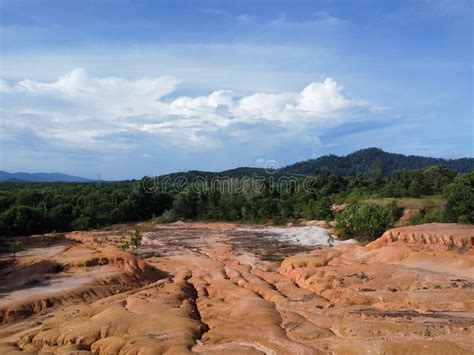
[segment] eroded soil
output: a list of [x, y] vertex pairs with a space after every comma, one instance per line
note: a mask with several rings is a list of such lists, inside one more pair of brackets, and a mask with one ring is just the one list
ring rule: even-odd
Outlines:
[[474, 227], [455, 225], [429, 225], [393, 231], [368, 246], [342, 244], [332, 248], [310, 247], [279, 241], [259, 231], [224, 223], [178, 223], [167, 225], [140, 224], [144, 244], [133, 254], [118, 248], [135, 226], [118, 226], [101, 231], [77, 232], [52, 237], [48, 246], [42, 246], [40, 237], [29, 237], [24, 242], [26, 250], [18, 254], [15, 264], [8, 256], [3, 256], [0, 277], [0, 353], [32, 352], [75, 354], [157, 354], [161, 353], [304, 354], [330, 353], [345, 354], [369, 353], [382, 354], [471, 354], [474, 347], [474, 252], [472, 244]]

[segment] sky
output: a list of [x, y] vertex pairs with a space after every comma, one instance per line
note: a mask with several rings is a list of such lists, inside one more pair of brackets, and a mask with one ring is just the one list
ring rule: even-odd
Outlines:
[[60, 172], [86, 177], [110, 180], [139, 178], [143, 176], [195, 169], [217, 171], [243, 166], [265, 166], [269, 162], [282, 166], [327, 154], [343, 155], [367, 147], [378, 147], [391, 152], [450, 158], [474, 156], [473, 95], [473, 2], [469, 0], [334, 0], [290, 1], [268, 0], [174, 1], [76, 0], [62, 1], [40, 0], [0, 0], [0, 169], [12, 172]]

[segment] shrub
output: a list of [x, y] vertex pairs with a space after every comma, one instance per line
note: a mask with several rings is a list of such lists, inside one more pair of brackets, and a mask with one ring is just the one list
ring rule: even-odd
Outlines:
[[384, 231], [392, 226], [390, 211], [385, 207], [373, 204], [364, 204], [359, 206], [355, 205], [349, 206], [340, 213], [336, 215], [336, 229], [339, 235], [343, 238], [354, 238], [362, 242], [374, 240], [382, 235]]
[[315, 215], [316, 219], [324, 220], [328, 220], [332, 219], [333, 215], [331, 208], [332, 202], [331, 204], [331, 200], [327, 197], [321, 197], [321, 198], [317, 200], [314, 206], [315, 210]]
[[91, 226], [91, 220], [89, 217], [85, 216], [81, 216], [73, 221], [72, 223], [72, 227], [76, 230], [86, 230], [90, 228]]
[[142, 237], [140, 231], [137, 229], [135, 229], [130, 239], [130, 244], [131, 246], [134, 250], [136, 252], [140, 246], [142, 241]]
[[22, 242], [17, 240], [10, 243], [10, 252], [12, 253], [13, 259], [16, 259], [16, 254], [21, 251], [24, 250]]
[[443, 217], [438, 214], [428, 214], [424, 211], [423, 211], [419, 214], [415, 215], [411, 217], [409, 221], [409, 225], [416, 225], [428, 223], [439, 223], [444, 222], [444, 221]]
[[396, 222], [402, 217], [404, 209], [403, 207], [399, 207], [396, 200], [393, 200], [389, 203], [388, 203], [386, 207], [390, 212], [390, 216], [393, 224], [394, 223]]
[[175, 215], [173, 211], [174, 210], [165, 210], [161, 215], [161, 216], [154, 218], [154, 221], [158, 223], [171, 223], [175, 221], [176, 219]]
[[129, 249], [130, 247], [130, 243], [127, 241], [122, 241], [121, 245], [120, 243], [120, 248], [125, 251]]
[[348, 239], [354, 237], [355, 233], [355, 229], [354, 224], [355, 215], [357, 212], [357, 205], [351, 205], [346, 207], [343, 211], [337, 214], [335, 220], [336, 220], [336, 224], [335, 228], [339, 236], [344, 239]]
[[445, 211], [445, 217], [447, 221], [465, 223], [474, 223], [474, 171], [468, 174], [461, 174], [456, 177], [450, 185], [448, 185], [446, 194], [447, 200]]

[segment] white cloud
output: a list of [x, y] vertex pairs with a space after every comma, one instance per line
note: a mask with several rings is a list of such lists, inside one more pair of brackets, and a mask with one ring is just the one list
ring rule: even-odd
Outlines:
[[225, 90], [217, 90], [207, 97], [203, 97], [203, 96], [195, 98], [185, 97], [181, 97], [176, 100], [172, 103], [172, 106], [179, 109], [188, 109], [211, 108], [216, 108], [221, 105], [230, 106], [232, 105], [232, 99], [234, 95], [233, 91]]
[[281, 28], [281, 27], [298, 28], [319, 28], [324, 27], [327, 29], [328, 27], [340, 25], [345, 23], [345, 21], [339, 18], [332, 15], [326, 11], [316, 11], [313, 15], [309, 20], [305, 20], [301, 21], [288, 19], [285, 13], [280, 14], [280, 15], [267, 23], [268, 25]]
[[126, 115], [143, 114], [158, 109], [158, 100], [174, 91], [178, 83], [175, 78], [169, 77], [144, 78], [133, 80], [116, 77], [97, 78], [88, 76], [84, 69], [77, 68], [51, 82], [42, 82], [29, 79], [22, 80], [14, 85], [8, 85], [3, 81], [0, 87], [1, 91], [8, 94], [16, 93], [28, 95], [40, 96], [63, 100], [80, 106], [84, 113], [97, 113], [106, 114], [109, 118]]
[[305, 87], [297, 99], [297, 109], [317, 114], [323, 114], [341, 110], [358, 104], [343, 94], [343, 88], [337, 84], [335, 80], [331, 78], [326, 78], [323, 83], [316, 83], [314, 82]]
[[[131, 144], [114, 141], [113, 136], [139, 132], [154, 135], [175, 145], [186, 145], [203, 148], [214, 148], [223, 143], [219, 136], [231, 134], [236, 125], [257, 124], [261, 122], [270, 122], [289, 131], [300, 130], [313, 125], [323, 128], [353, 120], [350, 109], [371, 108], [367, 103], [350, 98], [333, 78], [328, 78], [322, 82], [311, 82], [300, 92], [265, 93], [260, 91], [240, 98], [232, 90], [216, 90], [208, 96], [187, 97], [181, 96], [168, 103], [162, 99], [176, 90], [179, 80], [171, 76], [150, 77], [131, 79], [116, 77], [90, 77], [84, 69], [75, 69], [51, 82], [25, 79], [13, 84], [1, 80], [0, 89], [4, 96], [4, 129], [32, 128], [38, 137], [70, 146], [93, 149], [134, 148]], [[34, 121], [40, 116], [41, 121]]]
[[243, 119], [257, 119], [262, 118], [277, 121], [285, 121], [287, 114], [287, 107], [290, 102], [294, 101], [295, 95], [290, 93], [282, 94], [256, 93], [255, 94], [242, 98], [239, 103], [236, 114]]

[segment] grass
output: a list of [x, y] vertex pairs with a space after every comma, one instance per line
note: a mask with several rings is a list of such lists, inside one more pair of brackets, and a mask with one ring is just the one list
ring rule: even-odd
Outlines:
[[431, 196], [426, 196], [419, 198], [409, 198], [405, 197], [401, 198], [391, 198], [393, 197], [385, 198], [374, 198], [364, 199], [359, 202], [363, 203], [371, 203], [380, 205], [385, 206], [394, 200], [397, 202], [397, 205], [406, 209], [414, 209], [437, 210], [441, 210], [445, 206], [446, 200], [440, 195], [435, 195]]

